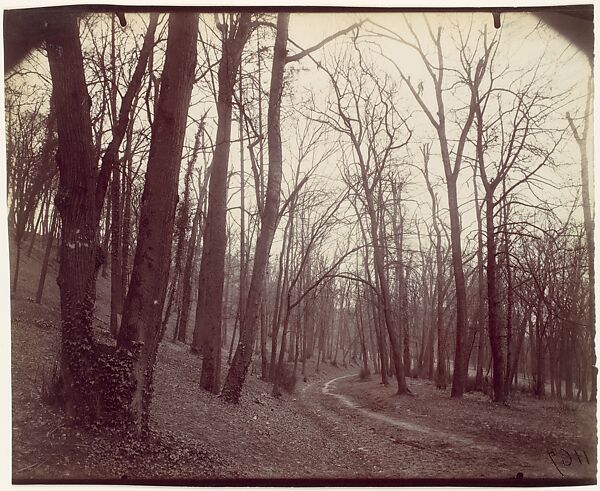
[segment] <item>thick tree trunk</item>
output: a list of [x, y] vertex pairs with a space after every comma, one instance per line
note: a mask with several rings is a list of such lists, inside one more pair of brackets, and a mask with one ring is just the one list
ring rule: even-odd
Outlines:
[[129, 408], [136, 428], [142, 434], [147, 432], [149, 424], [149, 410], [152, 394], [153, 370], [159, 338], [162, 308], [166, 293], [166, 280], [169, 269], [181, 157], [196, 62], [196, 47], [198, 27], [198, 14], [186, 13], [170, 13], [168, 38], [162, 80], [152, 132], [151, 144], [142, 201], [138, 238], [130, 284], [124, 307], [118, 345], [138, 355], [133, 368], [135, 387]]
[[[396, 248], [397, 260], [396, 274], [397, 276], [398, 311], [397, 315], [400, 328], [400, 335], [402, 338], [402, 357], [403, 371], [405, 375], [410, 375], [411, 371], [410, 344], [408, 310], [408, 294], [406, 286], [405, 268], [403, 250], [403, 229], [404, 223], [402, 214], [400, 209], [401, 195], [401, 189], [397, 188], [395, 183], [392, 183], [392, 190], [394, 202], [393, 208], [392, 223], [394, 238], [394, 244]], [[380, 202], [380, 209], [384, 204]], [[396, 219], [399, 218], [399, 223]]]
[[438, 298], [436, 308], [436, 328], [438, 341], [437, 346], [436, 382], [436, 387], [439, 389], [446, 389], [447, 383], [447, 372], [445, 363], [446, 353], [446, 336], [444, 332], [443, 321], [442, 317], [443, 313], [443, 299], [441, 291], [441, 281], [439, 281]]
[[[268, 356], [266, 347], [267, 341], [267, 318], [266, 313], [267, 307], [264, 297], [261, 301], [260, 314], [260, 343], [261, 365], [261, 378], [264, 380], [269, 380], [269, 373]], [[263, 285], [263, 290], [265, 287]]]
[[123, 190], [124, 204], [122, 224], [122, 233], [121, 244], [122, 248], [121, 259], [121, 266], [122, 270], [121, 275], [122, 287], [121, 285], [122, 303], [125, 300], [129, 283], [129, 245], [131, 241], [131, 218], [132, 196], [132, 152], [133, 128], [130, 124], [128, 128], [126, 145], [124, 155], [126, 163], [124, 169]]
[[[117, 338], [118, 322], [117, 315], [122, 313], [124, 296], [123, 290], [122, 267], [122, 229], [123, 197], [121, 193], [121, 170], [119, 166], [119, 149], [128, 129], [134, 99], [139, 91], [153, 45], [155, 31], [158, 21], [158, 14], [152, 14], [136, 66], [130, 82], [124, 95], [117, 116], [116, 97], [117, 97], [115, 55], [115, 29], [114, 14], [112, 21], [112, 41], [111, 64], [112, 70], [111, 107], [116, 118], [112, 128], [112, 138], [102, 159], [102, 163], [98, 176], [96, 203], [97, 210], [101, 209], [110, 175], [112, 174], [111, 189], [111, 216], [110, 223], [111, 269], [111, 301], [110, 330], [113, 337]], [[107, 227], [107, 238], [110, 231]]]
[[483, 240], [482, 205], [479, 200], [477, 182], [476, 183], [477, 171], [477, 165], [474, 169], [473, 183], [475, 196], [475, 205], [477, 221], [477, 239], [478, 243], [477, 252], [477, 277], [478, 299], [476, 323], [478, 340], [477, 361], [475, 384], [476, 389], [481, 390], [483, 387], [483, 371], [484, 359], [485, 335], [484, 313], [485, 295], [484, 277]]
[[[112, 202], [112, 198], [109, 193], [106, 200], [106, 205], [102, 204], [105, 210], [104, 227], [104, 233], [101, 246], [102, 250], [107, 251], [110, 243], [110, 239]], [[105, 261], [102, 265], [101, 274], [103, 278], [108, 278], [108, 261]]]
[[285, 316], [283, 322], [283, 329], [278, 357], [278, 361], [274, 376], [273, 377], [273, 383], [272, 394], [275, 398], [281, 395], [280, 386], [280, 382], [285, 361], [285, 349], [289, 325], [290, 312], [289, 307], [291, 303], [290, 292], [288, 291], [286, 298]]
[[[503, 264], [505, 272], [506, 284], [506, 304], [505, 308], [506, 316], [506, 321], [504, 331], [506, 338], [505, 342], [506, 364], [504, 375], [505, 375], [504, 387], [505, 395], [507, 399], [511, 389], [511, 380], [512, 372], [511, 368], [513, 364], [512, 360], [514, 348], [513, 321], [514, 295], [508, 231], [508, 223], [510, 219], [510, 202], [505, 198], [503, 205], [502, 218], [503, 216], [503, 245], [504, 253]], [[503, 179], [503, 193], [506, 193], [506, 181]]]
[[375, 327], [379, 353], [381, 382], [386, 387], [389, 383], [389, 379], [390, 373], [388, 359], [389, 361], [385, 332], [385, 328], [382, 313], [381, 303], [372, 291], [371, 294], [371, 303], [373, 320]]
[[362, 372], [364, 377], [368, 377], [370, 374], [368, 362], [368, 355], [366, 346], [365, 331], [364, 321], [363, 314], [362, 302], [358, 301], [355, 308], [355, 315], [357, 323], [357, 328], [359, 333], [360, 339], [360, 344], [362, 356], [363, 365]]
[[[388, 282], [384, 269], [384, 257], [381, 240], [377, 228], [377, 220], [375, 214], [375, 209], [372, 202], [368, 205], [371, 221], [371, 235], [373, 240], [374, 248], [373, 252], [376, 271], [383, 310], [383, 319], [387, 328], [389, 338], [394, 371], [396, 376], [397, 386], [397, 394], [401, 394], [409, 392], [405, 382], [404, 366], [402, 358], [401, 343], [399, 337], [400, 334], [393, 322], [393, 315], [391, 309], [391, 301]], [[367, 204], [369, 201], [369, 196], [367, 195]]]
[[47, 50], [53, 88], [53, 97], [57, 106], [57, 125], [59, 140], [57, 159], [60, 176], [55, 204], [62, 221], [60, 252], [60, 264], [57, 282], [60, 289], [62, 331], [60, 357], [60, 397], [69, 416], [87, 420], [96, 418], [98, 411], [98, 394], [96, 364], [96, 346], [94, 342], [92, 324], [97, 266], [102, 258], [98, 251], [97, 236], [97, 215], [95, 211], [96, 173], [90, 115], [90, 99], [86, 85], [77, 17], [62, 11], [60, 17], [54, 17], [50, 21], [55, 27], [53, 36], [47, 40]]
[[291, 228], [293, 224], [292, 214], [293, 212], [293, 206], [290, 210], [290, 219], [284, 232], [283, 244], [279, 259], [279, 269], [275, 299], [275, 311], [273, 315], [271, 335], [271, 348], [269, 372], [269, 379], [273, 380], [276, 372], [277, 350], [277, 340], [281, 323], [283, 308], [284, 310], [284, 291], [286, 287], [288, 274], [290, 253], [291, 248], [287, 246], [289, 234], [291, 234]]

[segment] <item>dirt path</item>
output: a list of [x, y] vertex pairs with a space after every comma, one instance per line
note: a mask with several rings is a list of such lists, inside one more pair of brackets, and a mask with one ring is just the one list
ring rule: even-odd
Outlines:
[[[337, 440], [340, 447], [345, 447], [350, 439], [358, 441], [356, 449], [360, 452], [358, 463], [353, 461], [350, 465], [364, 468], [364, 477], [400, 478], [404, 479], [425, 478], [458, 479], [468, 477], [474, 478], [487, 476], [482, 468], [480, 473], [467, 471], [464, 459], [464, 445], [435, 444], [427, 432], [415, 431], [416, 425], [408, 424], [362, 408], [348, 397], [333, 391], [336, 382], [356, 376], [347, 375], [324, 382], [311, 384], [300, 393], [299, 404], [303, 411], [330, 439]], [[515, 476], [509, 474], [508, 471], [499, 477], [506, 478]]]
[[423, 434], [425, 438], [430, 437], [435, 437], [444, 440], [447, 444], [462, 445], [469, 446], [470, 448], [485, 451], [499, 451], [496, 446], [459, 435], [459, 434], [438, 430], [425, 426], [402, 420], [372, 411], [361, 406], [343, 394], [333, 392], [337, 381], [350, 378], [355, 378], [355, 375], [348, 375], [332, 379], [325, 383], [322, 388], [322, 393], [328, 396], [334, 397], [340, 401], [346, 406], [357, 411], [362, 415], [373, 420], [377, 421], [411, 432]]
[[[423, 388], [424, 382], [410, 379], [408, 383], [416, 386], [417, 397], [403, 396], [381, 397], [381, 407], [361, 402], [352, 391], [356, 391], [372, 402], [374, 390], [383, 391], [388, 388], [378, 387], [372, 380], [368, 386], [358, 381], [356, 375], [350, 374], [312, 384], [304, 388], [299, 399], [303, 412], [325, 431], [338, 430], [330, 433], [332, 438], [343, 439], [343, 435], [350, 434], [363, 442], [359, 448], [364, 458], [370, 458], [372, 468], [378, 468], [378, 476], [399, 478], [478, 479], [515, 479], [520, 472], [526, 478], [541, 478], [560, 479], [564, 477], [583, 477], [581, 468], [574, 474], [575, 466], [563, 477], [552, 463], [545, 451], [510, 440], [499, 426], [492, 426], [490, 431], [499, 433], [496, 439], [490, 437], [489, 431], [478, 431], [476, 422], [480, 412], [487, 410], [489, 420], [494, 422], [498, 411], [507, 425], [513, 424], [512, 419], [523, 415], [521, 409], [497, 408], [488, 402], [482, 407], [470, 401], [448, 401], [454, 414], [465, 410], [473, 413], [438, 419], [426, 417], [428, 401], [424, 400], [428, 394]], [[470, 431], [453, 423], [457, 417], [473, 423]], [[442, 401], [446, 406], [445, 396], [441, 395]], [[583, 469], [587, 475], [590, 469]]]

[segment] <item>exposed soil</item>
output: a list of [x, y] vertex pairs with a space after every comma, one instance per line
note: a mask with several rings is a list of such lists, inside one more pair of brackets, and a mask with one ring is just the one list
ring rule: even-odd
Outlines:
[[354, 374], [334, 380], [323, 387], [322, 394], [335, 400], [359, 414], [363, 423], [368, 424], [376, 431], [384, 431], [394, 443], [426, 449], [431, 456], [428, 463], [433, 469], [440, 464], [448, 477], [463, 477], [510, 478], [521, 472], [525, 478], [546, 478], [554, 476], [577, 478], [594, 478], [596, 474], [596, 405], [589, 403], [570, 403], [553, 400], [537, 400], [521, 393], [514, 393], [508, 405], [494, 404], [483, 394], [476, 392], [466, 394], [462, 399], [451, 399], [449, 390], [439, 390], [428, 380], [408, 379], [408, 385], [413, 395], [396, 396], [394, 384], [384, 388], [375, 377], [363, 382]]

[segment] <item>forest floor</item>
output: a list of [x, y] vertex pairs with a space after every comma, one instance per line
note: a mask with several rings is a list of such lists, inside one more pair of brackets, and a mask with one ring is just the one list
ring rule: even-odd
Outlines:
[[[350, 479], [372, 483], [388, 480], [456, 479], [515, 480], [518, 473], [525, 479], [545, 478], [557, 483], [592, 482], [596, 475], [596, 404], [534, 399], [527, 394], [515, 393], [508, 406], [494, 404], [482, 393], [468, 393], [462, 400], [450, 399], [449, 390], [439, 390], [428, 380], [408, 378], [408, 384], [413, 395], [395, 396], [393, 381], [385, 388], [374, 375], [364, 382], [357, 377], [358, 368], [342, 368], [322, 363], [318, 374], [313, 360], [307, 363], [307, 382], [300, 377], [294, 393], [275, 398], [270, 395], [271, 387], [254, 373], [249, 374], [240, 405], [230, 405], [198, 388], [201, 360], [183, 344], [164, 341], [159, 348], [151, 422], [154, 434], [148, 443], [117, 439], [100, 428], [84, 429], [68, 424], [60, 411], [42, 402], [43, 388], [54, 367], [60, 336], [58, 294], [52, 270], [48, 278], [46, 295], [40, 306], [31, 300], [39, 269], [39, 258], [35, 251], [31, 259], [24, 257], [19, 289], [12, 299], [12, 473], [14, 482], [98, 481], [108, 479], [134, 481], [161, 480], [172, 482], [269, 482], [282, 484], [316, 480], [331, 483], [343, 483]], [[107, 335], [106, 315], [107, 281], [100, 280], [97, 325], [99, 335]]]

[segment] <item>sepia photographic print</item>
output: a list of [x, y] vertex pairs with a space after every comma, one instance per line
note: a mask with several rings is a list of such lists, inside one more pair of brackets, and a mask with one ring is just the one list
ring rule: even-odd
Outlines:
[[552, 486], [596, 484], [597, 460], [594, 235], [594, 5], [408, 7], [398, 2], [380, 8], [363, 6], [81, 5], [3, 9], [5, 191], [2, 229], [6, 346], [10, 361], [10, 429], [9, 484], [122, 484], [240, 486]]

